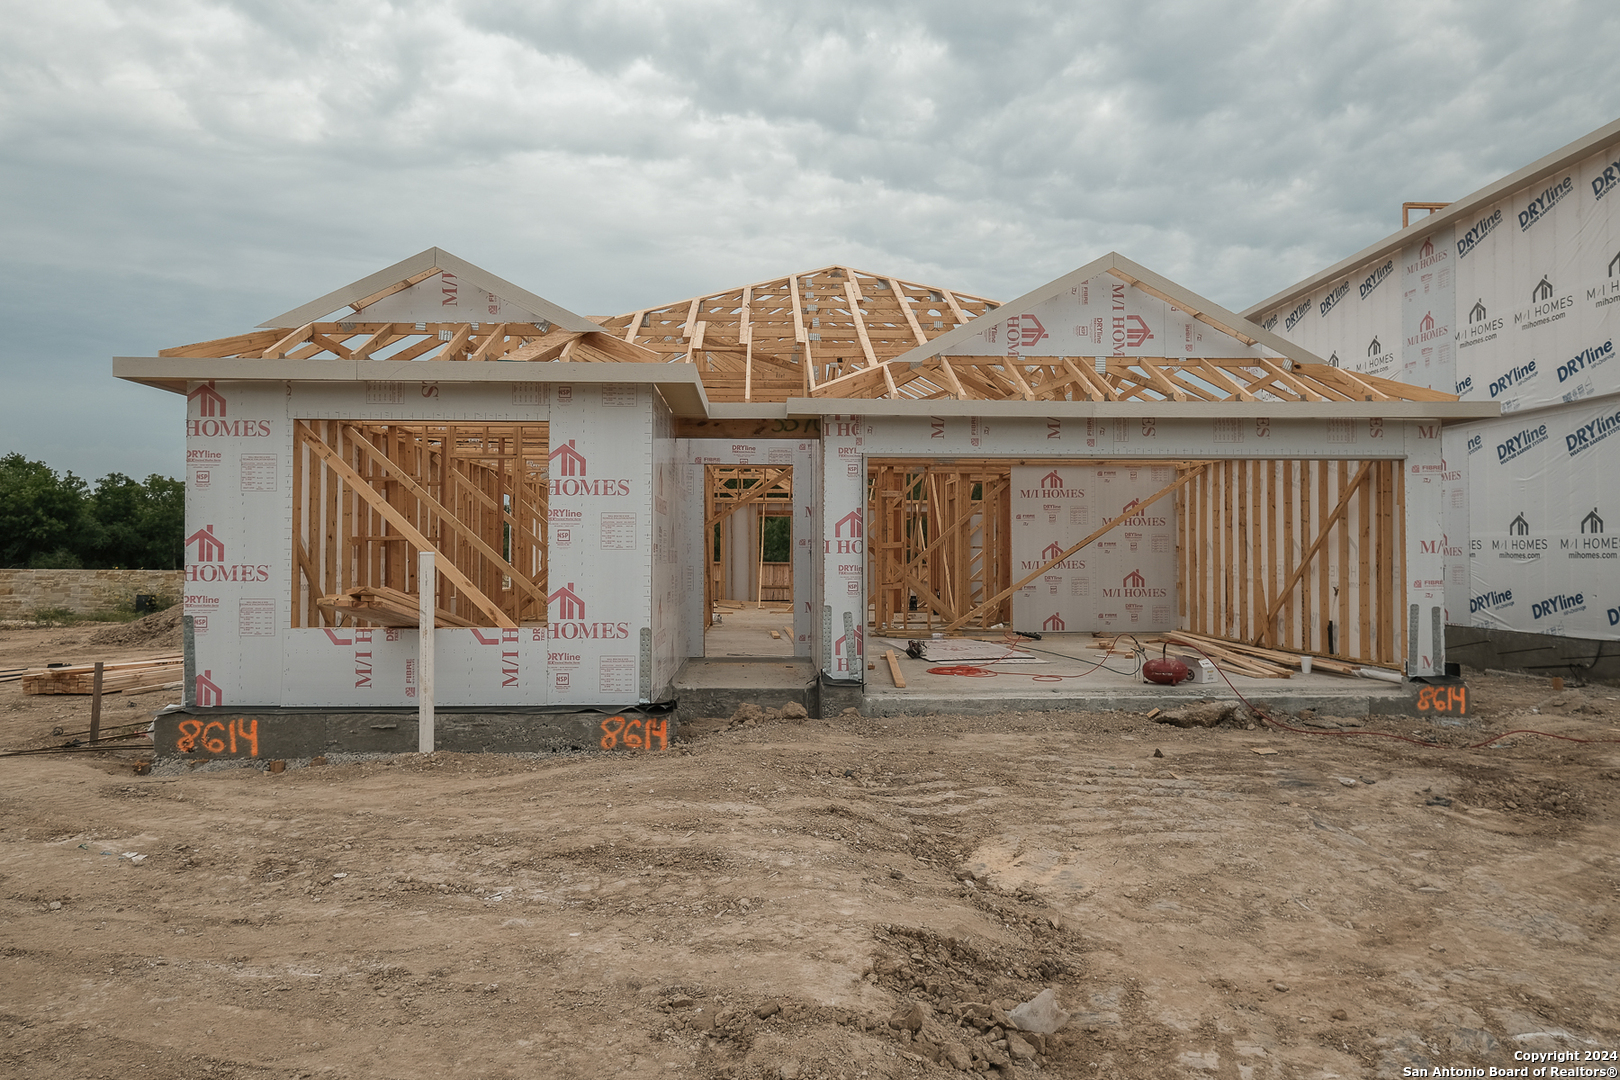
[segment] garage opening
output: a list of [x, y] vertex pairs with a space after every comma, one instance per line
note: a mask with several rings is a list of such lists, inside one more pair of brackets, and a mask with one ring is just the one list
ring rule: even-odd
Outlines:
[[1404, 644], [1404, 475], [1397, 460], [1290, 460], [1114, 461], [1063, 459], [953, 461], [874, 459], [868, 467], [867, 623], [874, 634], [898, 637], [940, 632], [1037, 632], [1155, 633], [1170, 630], [1381, 665], [1398, 665]]

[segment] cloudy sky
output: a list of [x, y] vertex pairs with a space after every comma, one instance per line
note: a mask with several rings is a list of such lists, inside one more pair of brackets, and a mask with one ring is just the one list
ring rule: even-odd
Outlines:
[[823, 3], [377, 0], [0, 0], [0, 373], [0, 454], [14, 450], [82, 475], [182, 473], [181, 398], [112, 380], [109, 359], [233, 333], [434, 244], [583, 314], [610, 314], [837, 261], [1005, 300], [1113, 248], [1239, 310], [1396, 229], [1402, 200], [1453, 200], [1620, 116], [1620, 4], [1548, 0], [1153, 0], [1053, 3]]

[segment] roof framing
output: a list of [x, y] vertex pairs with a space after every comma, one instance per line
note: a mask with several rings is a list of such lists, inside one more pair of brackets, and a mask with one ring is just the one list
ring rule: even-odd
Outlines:
[[[1032, 407], [1187, 410], [1293, 404], [1292, 412], [1329, 412], [1352, 403], [1421, 403], [1426, 409], [1457, 401], [1456, 396], [1336, 368], [1291, 342], [1112, 252], [1005, 305], [983, 298], [837, 264], [596, 320], [579, 317], [434, 248], [276, 318], [254, 332], [163, 350], [157, 358], [117, 358], [118, 376], [184, 392], [187, 379], [276, 378], [331, 380], [411, 378], [412, 360], [451, 361], [432, 378], [459, 381], [553, 380], [580, 376], [595, 365], [656, 364], [656, 370], [622, 375], [605, 366], [585, 381], [640, 381], [657, 384], [680, 416], [787, 407], [797, 412], [850, 411], [856, 401], [884, 402], [878, 410]], [[987, 314], [999, 325], [1105, 273], [1210, 328], [1225, 339], [1206, 356], [1078, 356], [980, 355]], [[547, 311], [547, 319], [516, 323], [364, 321], [364, 312], [416, 312], [420, 306], [378, 304], [444, 271], [522, 309]], [[508, 364], [496, 369], [461, 362], [546, 362], [547, 373]], [[319, 319], [335, 303], [346, 304], [357, 318]]]
[[727, 402], [778, 402], [815, 392], [818, 386], [853, 371], [874, 370], [901, 354], [959, 328], [998, 306], [995, 300], [842, 265], [831, 265], [599, 319], [601, 326], [623, 340], [650, 350], [666, 360], [696, 364], [712, 400]]
[[1179, 310], [1243, 347], [1250, 355], [1238, 357], [1069, 356], [975, 355], [967, 353], [982, 328], [965, 322], [888, 360], [867, 366], [810, 388], [809, 397], [930, 400], [1093, 401], [1219, 402], [1224, 401], [1311, 402], [1380, 401], [1456, 401], [1456, 396], [1350, 372], [1330, 365], [1303, 348], [1256, 325], [1113, 251], [996, 309], [997, 321], [1029, 313], [1105, 273]]
[[[663, 356], [604, 334], [596, 321], [578, 315], [435, 247], [260, 324], [254, 332], [160, 350], [161, 357], [277, 360], [281, 359], [497, 361], [506, 360], [557, 360], [573, 362], [659, 362]], [[528, 321], [400, 321], [376, 317], [388, 308], [375, 306], [438, 275], [453, 275], [459, 286], [473, 286], [494, 298], [535, 318]], [[335, 320], [325, 317], [346, 307]]]
[[584, 332], [597, 329], [591, 321], [437, 247], [432, 247], [377, 272], [259, 324], [261, 328], [298, 327], [324, 318], [347, 306], [356, 317], [367, 307], [423, 281], [434, 274], [447, 273], [525, 309], [546, 322], [563, 329]]

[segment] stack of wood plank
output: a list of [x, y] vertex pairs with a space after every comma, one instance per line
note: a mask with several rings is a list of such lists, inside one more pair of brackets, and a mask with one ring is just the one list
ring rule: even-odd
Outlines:
[[[107, 694], [163, 685], [183, 679], [183, 658], [179, 653], [151, 659], [103, 665], [102, 693]], [[69, 666], [29, 670], [21, 679], [24, 694], [92, 694], [94, 690], [94, 664], [82, 664]]]
[[1300, 670], [1301, 660], [1298, 655], [1276, 650], [1270, 650], [1178, 631], [1164, 635], [1171, 647], [1182, 646], [1181, 654], [1212, 661], [1217, 668], [1229, 674], [1240, 674], [1255, 678], [1288, 679], [1292, 670]]
[[[351, 620], [389, 627], [417, 627], [421, 621], [418, 596], [390, 588], [365, 586], [351, 589], [334, 596], [322, 596], [317, 601], [318, 609], [332, 616], [342, 615], [349, 616]], [[441, 627], [473, 627], [480, 624], [440, 608], [435, 612], [435, 625]]]
[[[1237, 642], [1228, 641], [1182, 631], [1175, 631], [1166, 635], [1170, 642], [1186, 646], [1194, 646], [1203, 649], [1216, 659], [1216, 649], [1246, 663], [1301, 670], [1303, 654], [1284, 650], [1268, 649]], [[1320, 671], [1350, 677], [1356, 676], [1361, 665], [1315, 656], [1311, 658], [1312, 672]]]
[[[1257, 678], [1289, 678], [1289, 668], [1299, 670], [1299, 657], [1274, 650], [1257, 649], [1244, 645], [1176, 631], [1162, 634], [1099, 636], [1091, 647], [1111, 654], [1126, 655], [1139, 645], [1148, 651], [1151, 658], [1159, 655], [1168, 644], [1170, 652], [1189, 662], [1206, 657], [1222, 671]], [[1203, 657], [1195, 650], [1202, 650]]]

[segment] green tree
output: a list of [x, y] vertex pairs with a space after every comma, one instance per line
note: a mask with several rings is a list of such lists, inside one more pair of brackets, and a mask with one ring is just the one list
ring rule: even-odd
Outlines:
[[14, 452], [0, 458], [0, 565], [16, 567], [29, 565], [37, 561], [59, 563], [70, 561], [78, 545], [79, 534], [85, 523], [86, 484], [70, 471], [59, 476], [43, 462], [31, 461]]
[[13, 452], [0, 459], [0, 565], [13, 567], [171, 569], [183, 566], [184, 486], [180, 480], [154, 475], [140, 483], [118, 472], [99, 479], [93, 491], [70, 471], [59, 475], [47, 465]]
[[86, 505], [88, 522], [77, 551], [86, 566], [152, 569], [175, 569], [183, 565], [184, 486], [181, 481], [153, 474], [142, 484], [120, 473], [111, 473], [99, 480]]

